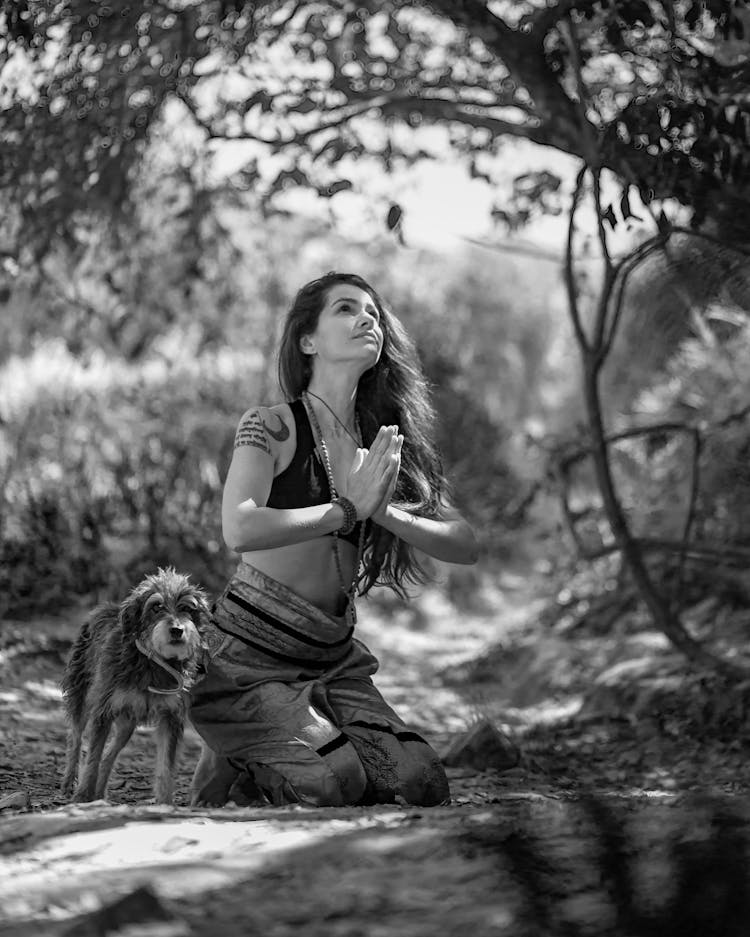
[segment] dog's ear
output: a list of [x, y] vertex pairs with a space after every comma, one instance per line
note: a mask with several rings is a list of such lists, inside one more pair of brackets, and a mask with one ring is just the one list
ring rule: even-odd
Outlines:
[[197, 612], [198, 620], [197, 624], [200, 630], [212, 622], [212, 609], [209, 605], [209, 600], [207, 595], [200, 589], [196, 589], [193, 593], [193, 597], [197, 603]]
[[140, 590], [134, 589], [125, 599], [121, 604], [119, 615], [119, 622], [123, 635], [128, 638], [132, 638], [136, 636], [140, 624], [143, 604], [143, 595]]

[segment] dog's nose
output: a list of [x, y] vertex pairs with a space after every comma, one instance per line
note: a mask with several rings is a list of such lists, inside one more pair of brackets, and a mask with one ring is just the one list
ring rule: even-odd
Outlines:
[[179, 624], [171, 624], [169, 630], [169, 635], [172, 640], [178, 640], [184, 636], [184, 629], [183, 625]]

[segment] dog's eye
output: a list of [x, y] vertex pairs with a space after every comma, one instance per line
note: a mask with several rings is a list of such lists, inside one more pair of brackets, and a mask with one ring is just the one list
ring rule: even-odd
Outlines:
[[164, 603], [160, 600], [153, 600], [147, 604], [147, 610], [156, 612], [161, 611], [164, 607]]
[[198, 608], [198, 603], [196, 599], [192, 597], [184, 597], [181, 602], [181, 606], [194, 610]]

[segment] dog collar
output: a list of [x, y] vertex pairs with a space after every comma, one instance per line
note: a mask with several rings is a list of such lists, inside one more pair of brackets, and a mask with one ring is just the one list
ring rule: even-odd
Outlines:
[[141, 653], [149, 660], [155, 663], [171, 675], [177, 682], [177, 686], [173, 689], [162, 689], [151, 686], [147, 687], [148, 691], [160, 695], [178, 695], [185, 690], [185, 680], [183, 674], [178, 671], [152, 649], [147, 649], [138, 638], [135, 642], [136, 649]]

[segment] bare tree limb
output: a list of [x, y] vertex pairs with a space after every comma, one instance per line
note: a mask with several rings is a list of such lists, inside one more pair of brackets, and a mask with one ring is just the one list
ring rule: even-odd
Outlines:
[[[687, 560], [698, 562], [714, 563], [719, 562], [745, 569], [750, 562], [750, 549], [735, 546], [731, 547], [726, 547], [708, 543], [675, 541], [656, 538], [635, 538], [634, 542], [645, 552], [650, 553], [655, 552], [674, 553], [679, 554], [684, 553]], [[621, 551], [621, 546], [616, 543], [612, 543], [595, 550], [590, 550], [581, 557], [587, 561], [593, 561]]]
[[[746, 669], [713, 654], [687, 632], [682, 621], [662, 595], [653, 581], [637, 538], [633, 536], [614, 484], [604, 426], [599, 385], [600, 372], [603, 360], [597, 348], [595, 352], [589, 343], [583, 345], [580, 340], [582, 332], [574, 285], [571, 245], [574, 214], [580, 198], [583, 179], [586, 171], [586, 166], [579, 173], [570, 211], [571, 217], [566, 274], [571, 305], [570, 312], [583, 357], [583, 387], [588, 427], [591, 438], [591, 453], [594, 469], [606, 516], [614, 538], [643, 601], [652, 616], [654, 623], [687, 658], [697, 664], [715, 669], [733, 678], [747, 677]], [[611, 291], [615, 281], [611, 278], [605, 278], [603, 289]]]
[[621, 318], [624, 301], [625, 291], [629, 278], [636, 268], [653, 253], [663, 248], [668, 235], [659, 234], [642, 243], [636, 250], [627, 255], [615, 264], [612, 271], [612, 284], [614, 284], [614, 304], [611, 300], [612, 292], [607, 298], [607, 309], [614, 310], [609, 314], [610, 322], [609, 327], [601, 346], [601, 358], [603, 363], [610, 351], [614, 341]]
[[684, 573], [688, 542], [695, 518], [700, 479], [700, 459], [702, 448], [702, 438], [700, 432], [696, 430], [692, 435], [693, 441], [693, 447], [691, 463], [691, 487], [681, 541], [685, 548], [679, 552], [678, 557], [677, 573], [673, 595], [673, 604], [677, 607], [684, 582]]
[[584, 182], [588, 167], [584, 164], [577, 175], [569, 217], [564, 269], [569, 308], [569, 312], [576, 337], [584, 357], [591, 353], [591, 348], [582, 323], [575, 277], [573, 243], [575, 232], [575, 217], [583, 192]]

